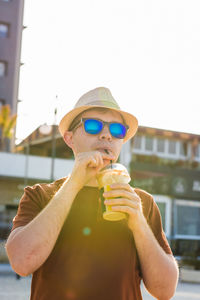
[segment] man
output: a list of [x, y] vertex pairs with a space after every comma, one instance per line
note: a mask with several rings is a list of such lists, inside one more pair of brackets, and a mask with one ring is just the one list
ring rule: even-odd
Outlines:
[[32, 187], [27, 187], [21, 200], [17, 214], [13, 221], [13, 228], [6, 245], [6, 250], [12, 266], [15, 271], [23, 277], [33, 273], [31, 291], [31, 300], [66, 300], [70, 299], [85, 300], [141, 300], [140, 284], [141, 278], [150, 293], [159, 300], [168, 300], [173, 296], [176, 288], [178, 276], [178, 269], [163, 231], [159, 211], [151, 195], [142, 190], [134, 188], [127, 184], [113, 184], [110, 191], [103, 195], [107, 198], [112, 198], [106, 204], [112, 205], [113, 211], [125, 212], [127, 216], [126, 220], [111, 222], [103, 219], [99, 197], [100, 193], [97, 185], [96, 174], [111, 161], [116, 162], [119, 156], [122, 145], [137, 132], [137, 119], [132, 115], [121, 110], [107, 88], [101, 87], [88, 92], [81, 97], [73, 110], [64, 116], [59, 125], [60, 131], [67, 145], [73, 150], [75, 161], [71, 175], [49, 184], [38, 184]]

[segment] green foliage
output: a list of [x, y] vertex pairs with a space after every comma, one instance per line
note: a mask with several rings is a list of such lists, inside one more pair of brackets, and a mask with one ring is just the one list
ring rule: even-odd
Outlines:
[[194, 268], [196, 270], [200, 270], [200, 259], [199, 259], [197, 254], [194, 252], [192, 253], [185, 253], [181, 260], [181, 265], [184, 266], [190, 266]]
[[187, 160], [183, 160], [179, 159], [180, 160], [174, 160], [166, 158], [159, 157], [155, 155], [148, 155], [134, 154], [132, 158], [132, 166], [136, 162], [153, 165], [156, 166], [163, 166], [168, 167], [171, 169], [181, 168], [182, 169], [188, 168], [193, 169], [195, 168], [196, 169], [200, 167], [200, 164], [196, 161]]
[[15, 126], [16, 126], [17, 114], [15, 114], [11, 115], [11, 112], [10, 105], [2, 105], [0, 111], [0, 130], [1, 134], [0, 135], [0, 140], [1, 150], [4, 150], [5, 144], [5, 140], [7, 139], [11, 139], [13, 135]]

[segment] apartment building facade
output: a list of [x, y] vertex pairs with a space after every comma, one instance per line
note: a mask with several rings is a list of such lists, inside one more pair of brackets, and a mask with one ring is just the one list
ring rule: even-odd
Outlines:
[[131, 153], [130, 166], [130, 171], [133, 179], [132, 184], [144, 189], [152, 194], [161, 212], [163, 225], [165, 232], [174, 252], [178, 256], [189, 255], [193, 253], [200, 257], [200, 136], [192, 134], [171, 131], [145, 127], [140, 127], [136, 136], [130, 141], [129, 152]]
[[[11, 108], [12, 114], [17, 113], [18, 93], [19, 79], [20, 65], [21, 45], [23, 25], [24, 0], [0, 0], [0, 106], [2, 105], [9, 104]], [[14, 146], [14, 139], [10, 145], [10, 151]]]

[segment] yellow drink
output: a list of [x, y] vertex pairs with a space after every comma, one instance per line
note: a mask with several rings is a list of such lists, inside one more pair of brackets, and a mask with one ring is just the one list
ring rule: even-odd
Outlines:
[[[97, 179], [101, 193], [101, 200], [103, 211], [103, 218], [110, 221], [116, 221], [121, 220], [126, 218], [126, 214], [122, 212], [112, 211], [111, 206], [109, 205], [104, 205], [104, 201], [103, 192], [106, 192], [111, 190], [110, 185], [114, 183], [129, 183], [131, 179], [126, 168], [122, 165], [117, 163], [115, 164], [111, 164], [109, 165], [105, 168], [100, 171], [97, 175]], [[109, 199], [111, 198], [107, 198], [105, 199]]]

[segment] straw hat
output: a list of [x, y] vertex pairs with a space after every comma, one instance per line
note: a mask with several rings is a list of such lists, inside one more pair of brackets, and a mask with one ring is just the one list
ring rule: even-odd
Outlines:
[[113, 97], [109, 89], [104, 87], [98, 87], [84, 94], [78, 101], [75, 105], [73, 109], [64, 116], [61, 120], [59, 124], [59, 130], [62, 136], [64, 136], [65, 131], [69, 129], [70, 125], [75, 118], [81, 113], [86, 110], [92, 108], [103, 108], [107, 108], [113, 111], [116, 111], [120, 113], [123, 117], [126, 123], [129, 127], [129, 128], [126, 135], [124, 139], [124, 143], [125, 142], [135, 135], [136, 132], [138, 127], [138, 122], [136, 118], [136, 117], [129, 113], [121, 110], [119, 106]]

